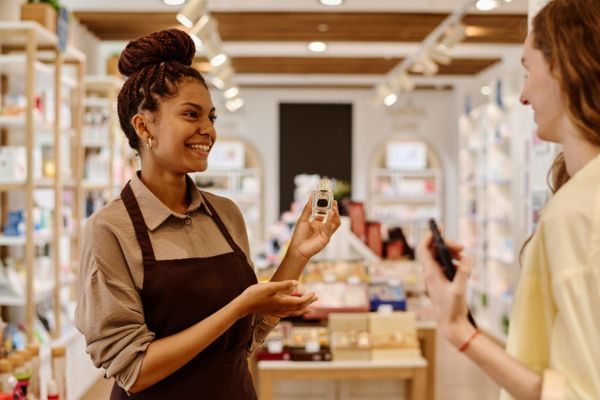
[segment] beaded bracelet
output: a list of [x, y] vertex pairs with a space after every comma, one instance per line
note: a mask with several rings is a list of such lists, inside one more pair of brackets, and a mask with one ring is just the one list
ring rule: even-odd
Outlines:
[[467, 340], [459, 349], [460, 352], [464, 352], [469, 346], [472, 341], [480, 334], [480, 332], [479, 330], [475, 330], [475, 331]]

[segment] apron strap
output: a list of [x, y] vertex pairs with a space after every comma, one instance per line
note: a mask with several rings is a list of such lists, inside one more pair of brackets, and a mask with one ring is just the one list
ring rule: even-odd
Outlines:
[[205, 202], [212, 214], [214, 220], [222, 234], [223, 235], [234, 252], [238, 252], [244, 254], [243, 252], [235, 242], [229, 232], [227, 228], [212, 205], [204, 195], [201, 191], [199, 191]]
[[156, 259], [150, 239], [146, 223], [145, 222], [141, 210], [130, 185], [129, 181], [123, 189], [121, 193], [121, 197], [132, 222], [134, 227], [137, 240], [142, 251], [144, 265], [156, 263]]

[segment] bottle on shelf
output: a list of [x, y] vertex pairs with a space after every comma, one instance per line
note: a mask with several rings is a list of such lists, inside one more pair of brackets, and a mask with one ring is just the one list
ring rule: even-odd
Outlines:
[[59, 400], [60, 398], [59, 393], [58, 386], [55, 380], [51, 378], [48, 382], [47, 387], [47, 400]]
[[4, 398], [1, 396], [11, 396], [8, 398], [12, 399], [12, 392], [14, 388], [13, 365], [11, 361], [7, 359], [0, 359], [0, 399]]

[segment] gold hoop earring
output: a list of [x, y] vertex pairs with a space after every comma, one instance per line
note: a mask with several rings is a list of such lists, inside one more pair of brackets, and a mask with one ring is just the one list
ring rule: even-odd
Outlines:
[[147, 148], [151, 150], [153, 146], [153, 140], [150, 136], [147, 140]]

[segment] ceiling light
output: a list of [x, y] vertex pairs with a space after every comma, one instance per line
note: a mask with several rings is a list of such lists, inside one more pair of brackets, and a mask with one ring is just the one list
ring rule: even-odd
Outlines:
[[426, 76], [434, 75], [438, 72], [439, 68], [437, 64], [426, 54], [422, 54], [416, 61], [412, 66], [411, 71], [417, 73], [421, 73]]
[[392, 93], [391, 93], [384, 98], [384, 104], [389, 107], [396, 103], [398, 99], [398, 97], [396, 94]]
[[327, 50], [327, 44], [323, 42], [317, 41], [313, 41], [315, 42], [310, 42], [308, 45], [308, 49], [312, 52], [323, 52]]
[[225, 90], [224, 95], [225, 98], [230, 99], [234, 98], [235, 97], [239, 94], [239, 89], [235, 86]]
[[440, 43], [444, 45], [449, 48], [464, 40], [467, 35], [466, 27], [463, 23], [459, 23], [454, 25], [446, 32], [444, 37]]
[[238, 97], [238, 98], [233, 99], [225, 102], [225, 106], [230, 112], [234, 112], [241, 108], [246, 103], [243, 99]]
[[338, 6], [343, 4], [343, 0], [319, 0], [322, 5], [331, 6]]
[[192, 33], [189, 34], [193, 41], [196, 49], [196, 51], [197, 53], [202, 46], [202, 42], [200, 38], [196, 35]]
[[217, 30], [217, 24], [215, 20], [209, 14], [204, 14], [191, 28], [189, 32], [191, 34], [197, 35], [201, 39], [205, 40], [209, 36], [215, 31]]
[[220, 53], [210, 59], [210, 62], [211, 66], [215, 67], [215, 68], [220, 66], [224, 64], [227, 60], [227, 56], [223, 53]]
[[178, 5], [182, 5], [187, 0], [162, 0], [165, 5], [174, 6]]
[[189, 0], [183, 8], [179, 12], [176, 17], [179, 22], [187, 28], [191, 28], [206, 12], [207, 0]]
[[482, 86], [480, 90], [480, 93], [485, 96], [490, 96], [492, 93], [492, 91], [491, 87], [486, 85], [487, 86]]
[[395, 91], [407, 92], [411, 92], [415, 89], [415, 85], [414, 81], [410, 78], [406, 72], [402, 72], [402, 73], [393, 75], [390, 84]]
[[476, 4], [476, 8], [481, 11], [489, 11], [494, 9], [499, 6], [496, 0], [478, 0]]
[[440, 64], [446, 65], [450, 64], [452, 59], [450, 55], [449, 49], [446, 45], [442, 44], [438, 44], [438, 45], [433, 47], [429, 52], [429, 55], [432, 60]]

